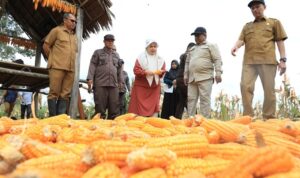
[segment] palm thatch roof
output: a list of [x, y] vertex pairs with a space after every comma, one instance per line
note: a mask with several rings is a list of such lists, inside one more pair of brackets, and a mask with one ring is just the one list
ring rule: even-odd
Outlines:
[[[45, 7], [39, 6], [35, 11], [33, 0], [0, 0], [3, 1], [7, 1], [4, 3], [0, 3], [5, 6], [6, 11], [13, 16], [23, 29], [32, 39], [38, 41], [42, 41], [52, 28], [62, 23], [63, 12], [53, 11], [51, 7]], [[109, 0], [64, 0], [79, 7], [83, 9], [84, 16], [83, 23], [83, 38], [87, 39], [91, 33], [96, 33], [103, 29], [109, 29], [112, 24], [113, 13], [108, 9], [113, 5]]]

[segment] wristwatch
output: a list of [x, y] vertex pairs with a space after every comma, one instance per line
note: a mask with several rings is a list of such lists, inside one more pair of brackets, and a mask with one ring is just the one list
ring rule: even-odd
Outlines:
[[280, 61], [286, 62], [287, 60], [287, 58], [285, 57], [281, 58], [280, 57]]

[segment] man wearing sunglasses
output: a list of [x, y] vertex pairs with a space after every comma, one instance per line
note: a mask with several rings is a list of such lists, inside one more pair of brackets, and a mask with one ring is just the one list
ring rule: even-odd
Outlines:
[[66, 13], [63, 17], [63, 23], [51, 30], [45, 39], [43, 46], [44, 53], [45, 53], [48, 59], [49, 79], [49, 89], [48, 102], [49, 116], [53, 116], [61, 114], [66, 113], [68, 100], [69, 100], [74, 80], [75, 60], [77, 49], [77, 41], [75, 33], [76, 21], [76, 17], [72, 14]]

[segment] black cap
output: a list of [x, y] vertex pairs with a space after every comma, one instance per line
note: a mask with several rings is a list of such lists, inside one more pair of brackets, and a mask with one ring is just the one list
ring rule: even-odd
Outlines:
[[258, 3], [265, 5], [265, 1], [263, 0], [253, 0], [248, 3], [248, 7], [251, 8], [253, 4]]
[[191, 35], [202, 34], [206, 34], [206, 29], [203, 27], [197, 27], [193, 33], [191, 33]]
[[115, 40], [114, 35], [110, 34], [108, 34], [104, 36], [104, 40]]

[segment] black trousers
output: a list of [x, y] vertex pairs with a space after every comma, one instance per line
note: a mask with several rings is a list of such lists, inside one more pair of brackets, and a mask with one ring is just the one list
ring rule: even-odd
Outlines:
[[178, 99], [176, 109], [175, 116], [176, 118], [181, 119], [183, 114], [184, 108], [187, 108], [187, 86], [183, 84], [183, 79], [181, 80], [177, 79], [177, 90], [176, 88]]
[[31, 104], [25, 105], [21, 104], [21, 119], [25, 119], [24, 118], [26, 112], [26, 118], [30, 118], [31, 116]]

